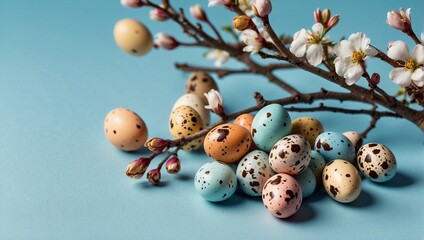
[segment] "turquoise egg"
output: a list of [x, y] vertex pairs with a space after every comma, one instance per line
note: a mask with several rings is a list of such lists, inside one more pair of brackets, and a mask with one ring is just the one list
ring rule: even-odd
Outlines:
[[195, 188], [198, 193], [204, 198], [209, 201], [214, 202], [218, 202], [223, 201], [231, 197], [234, 193], [237, 187], [237, 179], [235, 174], [231, 168], [227, 165], [223, 163], [217, 161], [213, 161], [205, 164], [198, 170], [195, 176], [194, 181]]
[[322, 182], [322, 173], [326, 163], [325, 159], [316, 151], [314, 150], [312, 150], [310, 155], [311, 157], [309, 167], [312, 171], [314, 174], [316, 178], [317, 185], [320, 185]]
[[279, 104], [270, 104], [259, 111], [255, 116], [253, 120], [252, 125], [251, 131], [253, 140], [258, 148], [264, 151], [269, 152], [276, 142], [287, 135], [291, 133], [291, 120], [290, 116], [283, 106]]
[[316, 185], [316, 179], [314, 174], [312, 170], [308, 167], [300, 174], [293, 177], [298, 181], [298, 182], [302, 191], [302, 195], [304, 199], [305, 198], [311, 195], [315, 191]]
[[315, 141], [315, 150], [325, 159], [327, 163], [333, 160], [338, 159], [342, 159], [354, 164], [355, 158], [355, 148], [349, 139], [345, 136], [339, 133], [335, 132], [326, 132], [319, 134]]

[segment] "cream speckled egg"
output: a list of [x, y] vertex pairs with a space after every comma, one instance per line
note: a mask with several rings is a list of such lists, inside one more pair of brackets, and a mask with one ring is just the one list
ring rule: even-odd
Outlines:
[[209, 131], [205, 138], [204, 145], [204, 149], [207, 155], [215, 160], [227, 163], [233, 163], [239, 161], [249, 150], [252, 141], [250, 133], [247, 129], [238, 125], [234, 124], [227, 123], [218, 126]]
[[115, 40], [119, 47], [124, 51], [131, 55], [137, 56], [141, 56], [145, 54], [150, 51], [153, 46], [153, 42], [151, 34], [147, 28], [143, 24], [136, 20], [132, 19], [122, 19], [115, 24], [114, 30], [114, 34]]
[[[173, 110], [170, 116], [169, 121], [169, 126], [170, 132], [174, 139], [183, 137], [187, 137], [196, 133], [202, 130], [204, 125], [202, 120], [199, 114], [192, 108], [188, 106], [180, 106]], [[199, 138], [194, 140], [193, 140], [184, 146], [182, 149], [188, 151], [196, 150], [201, 146], [203, 142], [203, 138]]]
[[205, 105], [203, 101], [196, 95], [192, 93], [190, 93], [182, 96], [176, 101], [172, 109], [173, 110], [178, 107], [181, 106], [189, 106], [193, 108], [199, 114], [203, 121], [205, 125], [204, 127], [209, 126], [210, 120], [210, 111], [206, 109], [205, 110]]
[[214, 89], [218, 91], [218, 87], [216, 83], [212, 77], [206, 73], [201, 71], [198, 71], [189, 76], [186, 83], [185, 90], [186, 93], [193, 93], [203, 100], [202, 101], [206, 104], [208, 104], [207, 98], [204, 95], [204, 93], [208, 93], [211, 89]]
[[305, 170], [308, 166], [310, 162], [310, 156], [311, 148], [307, 140], [301, 135], [289, 135], [279, 140], [272, 148], [269, 155], [269, 159], [270, 165], [273, 170], [278, 173], [287, 173], [292, 175], [296, 175], [300, 173]]
[[355, 150], [357, 153], [360, 147], [361, 147], [363, 143], [363, 139], [361, 135], [358, 133], [354, 131], [347, 131], [349, 132], [344, 132], [343, 135], [345, 136], [351, 141], [355, 148]]
[[148, 131], [143, 119], [134, 112], [128, 109], [120, 108], [116, 108], [109, 112], [106, 117], [104, 123], [104, 129], [107, 139], [115, 146], [125, 151], [132, 151], [140, 149], [143, 146], [147, 139]]
[[282, 174], [277, 174], [268, 179], [264, 186], [262, 193], [262, 197], [263, 203], [269, 212], [274, 216], [278, 218], [286, 218], [291, 216], [297, 212], [301, 205], [302, 201], [302, 192], [299, 183], [291, 176], [287, 174], [281, 173]]
[[397, 168], [397, 164], [396, 159], [390, 149], [385, 146], [381, 144], [375, 143], [370, 143], [362, 146], [358, 151], [357, 160], [360, 171], [369, 179], [376, 182], [384, 182], [388, 181], [394, 177], [396, 173]]
[[317, 119], [310, 117], [301, 117], [292, 121], [292, 127], [291, 134], [299, 134], [303, 136], [308, 140], [309, 144], [313, 147], [315, 142], [316, 137], [323, 132], [324, 132], [324, 129], [322, 125]]
[[329, 162], [325, 167], [323, 171], [322, 179], [324, 187], [328, 195], [338, 202], [344, 203], [348, 203], [354, 201], [360, 195], [361, 189], [361, 178], [357, 170], [349, 161], [337, 159]]

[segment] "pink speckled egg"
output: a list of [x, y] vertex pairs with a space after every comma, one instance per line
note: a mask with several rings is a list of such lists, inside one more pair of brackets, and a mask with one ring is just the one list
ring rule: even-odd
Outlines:
[[302, 191], [298, 182], [291, 176], [287, 174], [282, 173], [272, 176], [265, 184], [262, 193], [262, 197], [263, 203], [270, 213], [274, 216], [278, 218], [286, 218], [291, 216], [297, 212], [301, 205], [303, 196], [302, 195]]

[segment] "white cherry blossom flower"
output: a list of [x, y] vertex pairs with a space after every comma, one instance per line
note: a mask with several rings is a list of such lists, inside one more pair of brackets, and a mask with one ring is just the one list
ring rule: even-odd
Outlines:
[[205, 106], [205, 109], [208, 109], [214, 113], [222, 117], [225, 117], [225, 113], [222, 105], [223, 101], [221, 95], [217, 90], [213, 89], [211, 89], [208, 93], [204, 93], [204, 95], [207, 99], [208, 101], [208, 105]]
[[209, 0], [208, 7], [222, 5], [229, 5], [235, 2], [233, 1], [235, 0]]
[[293, 42], [290, 47], [290, 51], [298, 57], [303, 57], [306, 53], [306, 58], [309, 63], [315, 66], [319, 65], [322, 61], [323, 57], [323, 43], [328, 43], [329, 39], [326, 37], [324, 37], [324, 26], [320, 23], [315, 23], [312, 27], [312, 31], [304, 29], [302, 29], [294, 34]]
[[348, 40], [343, 40], [334, 47], [334, 51], [337, 57], [334, 61], [336, 72], [339, 75], [344, 77], [347, 85], [351, 85], [357, 82], [361, 77], [363, 73], [362, 62], [369, 56], [375, 56], [377, 53], [376, 49], [370, 46], [370, 39], [363, 33], [359, 32], [354, 34], [351, 34]]
[[251, 29], [247, 29], [242, 32], [240, 36], [240, 40], [246, 44], [246, 45], [243, 49], [244, 52], [251, 52], [252, 54], [257, 53], [263, 48], [263, 46], [265, 39], [261, 36], [255, 31]]
[[270, 0], [250, 0], [250, 4], [252, 5], [252, 9], [254, 13], [260, 17], [264, 17], [269, 15], [272, 10], [272, 5]]
[[206, 53], [206, 58], [209, 59], [214, 59], [215, 61], [215, 66], [218, 67], [222, 66], [224, 63], [228, 61], [229, 57], [229, 53], [225, 51], [217, 49], [215, 49]]
[[410, 85], [412, 80], [416, 85], [420, 87], [424, 86], [424, 66], [423, 68], [424, 60], [424, 46], [421, 44], [417, 44], [414, 48], [411, 56], [409, 53], [409, 49], [406, 43], [402, 41], [394, 41], [389, 44], [388, 53], [389, 57], [395, 60], [403, 61], [404, 63], [403, 67], [394, 68], [389, 75], [390, 79], [395, 83], [401, 86], [406, 87]]

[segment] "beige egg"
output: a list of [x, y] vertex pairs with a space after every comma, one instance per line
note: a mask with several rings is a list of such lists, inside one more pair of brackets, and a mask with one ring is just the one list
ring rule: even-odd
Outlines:
[[185, 92], [188, 93], [193, 93], [203, 100], [202, 101], [206, 104], [208, 104], [207, 98], [203, 94], [208, 92], [212, 89], [218, 90], [218, 87], [216, 83], [211, 76], [204, 72], [200, 71], [198, 71], [189, 76], [186, 83]]
[[347, 131], [349, 132], [344, 132], [343, 135], [349, 139], [355, 147], [355, 152], [358, 152], [359, 148], [361, 147], [363, 143], [363, 139], [361, 135], [358, 133], [354, 131]]
[[193, 108], [199, 114], [202, 119], [205, 126], [203, 127], [209, 126], [210, 120], [210, 112], [209, 110], [205, 108], [205, 103], [196, 95], [192, 93], [188, 93], [180, 97], [175, 103], [172, 109], [173, 110], [178, 107], [181, 106], [189, 106]]
[[327, 194], [335, 200], [342, 203], [348, 203], [354, 201], [360, 195], [361, 189], [361, 178], [357, 170], [354, 165], [347, 161], [338, 159], [328, 162], [323, 171], [322, 178], [323, 184]]
[[[171, 135], [175, 139], [183, 137], [187, 137], [196, 133], [202, 130], [204, 125], [201, 117], [192, 107], [186, 106], [180, 106], [173, 110], [170, 116], [169, 123], [169, 127]], [[204, 137], [202, 137], [191, 141], [182, 148], [183, 150], [190, 151], [198, 149], [202, 145]]]
[[143, 24], [136, 20], [132, 19], [122, 19], [115, 24], [114, 30], [114, 34], [115, 40], [119, 47], [124, 51], [131, 55], [140, 56], [144, 55], [149, 52], [153, 45], [152, 35], [149, 31]]
[[324, 132], [324, 129], [322, 125], [317, 119], [309, 117], [301, 117], [292, 121], [292, 127], [291, 134], [299, 134], [305, 137], [313, 148], [314, 144], [314, 143], [317, 136], [323, 132]]
[[120, 108], [116, 108], [109, 112], [106, 117], [104, 123], [104, 128], [105, 134], [108, 140], [116, 147], [125, 151], [132, 151], [137, 150], [144, 146], [148, 136], [148, 131], [143, 119], [134, 112], [128, 109]]

